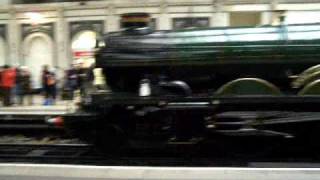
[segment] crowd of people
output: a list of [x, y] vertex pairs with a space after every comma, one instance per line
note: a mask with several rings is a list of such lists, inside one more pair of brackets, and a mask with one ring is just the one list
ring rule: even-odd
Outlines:
[[94, 78], [92, 72], [93, 74], [92, 68], [93, 66], [89, 68], [85, 68], [82, 63], [78, 63], [80, 64], [75, 64], [71, 66], [71, 68], [65, 71], [64, 77], [64, 81], [62, 90], [68, 94], [68, 97], [65, 99], [73, 99], [75, 94], [74, 92], [78, 90], [80, 94], [80, 96], [83, 96], [85, 94], [86, 88], [88, 84], [92, 84], [89, 82], [92, 82]]
[[[59, 82], [55, 71], [51, 70], [49, 66], [45, 64], [42, 68], [41, 77], [41, 86], [40, 90], [33, 88], [32, 83], [32, 74], [28, 67], [24, 66], [12, 67], [8, 65], [3, 65], [5, 66], [0, 67], [0, 99], [3, 106], [20, 105], [33, 105], [33, 96], [40, 93], [43, 97], [43, 105], [54, 105], [56, 102], [58, 91], [59, 88], [57, 86]], [[87, 81], [88, 76], [89, 74], [86, 68], [81, 68], [81, 66], [73, 66], [70, 69], [66, 70], [64, 76], [61, 90], [67, 90], [71, 96], [67, 99], [73, 99], [74, 91], [79, 90], [82, 95], [84, 92], [84, 85]]]
[[3, 106], [10, 106], [14, 104], [24, 104], [24, 99], [28, 99], [29, 100], [29, 104], [32, 104], [31, 94], [31, 74], [27, 67], [21, 66], [23, 67], [11, 67], [8, 65], [4, 65], [4, 66], [0, 68], [0, 97], [2, 101]]

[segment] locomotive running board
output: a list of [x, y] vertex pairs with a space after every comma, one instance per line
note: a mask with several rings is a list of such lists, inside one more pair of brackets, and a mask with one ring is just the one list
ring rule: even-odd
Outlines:
[[115, 105], [132, 107], [137, 106], [148, 106], [161, 107], [162, 109], [173, 110], [177, 110], [198, 109], [222, 112], [227, 111], [256, 111], [260, 110], [279, 111], [312, 111], [316, 112], [320, 111], [320, 96], [257, 96], [259, 95], [251, 96], [230, 96], [226, 97], [210, 96], [192, 96], [188, 97], [174, 96], [168, 96], [140, 97], [136, 94], [116, 93], [109, 93], [105, 94], [92, 94], [92, 101], [88, 104], [83, 104], [84, 107], [93, 108], [91, 107], [106, 109], [104, 108], [109, 108]]

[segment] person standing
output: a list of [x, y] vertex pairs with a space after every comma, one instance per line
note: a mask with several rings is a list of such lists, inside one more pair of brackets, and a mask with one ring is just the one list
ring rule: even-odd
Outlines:
[[71, 89], [72, 95], [74, 92], [78, 87], [78, 76], [77, 71], [73, 66], [72, 68], [68, 70], [67, 75], [67, 81], [70, 91]]
[[17, 67], [16, 70], [16, 78], [14, 92], [15, 97], [11, 99], [13, 99], [12, 101], [16, 103], [14, 104], [20, 104], [20, 98], [22, 91], [21, 86], [22, 80], [22, 76], [21, 78], [22, 72], [21, 67]]
[[2, 105], [4, 105], [4, 99], [3, 92], [2, 79], [2, 75], [4, 68], [4, 66], [1, 66], [0, 69], [0, 97]]
[[19, 83], [18, 99], [18, 103], [23, 106], [25, 97], [27, 98], [28, 104], [28, 105], [32, 105], [33, 102], [32, 101], [31, 77], [31, 75], [27, 67], [23, 66], [20, 69], [19, 74], [17, 74], [17, 81], [15, 82]]
[[87, 81], [87, 75], [88, 71], [87, 68], [84, 67], [84, 63], [79, 63], [77, 67], [78, 86], [80, 91], [80, 95], [83, 96], [85, 93], [85, 89]]
[[3, 95], [3, 101], [4, 106], [8, 106], [12, 105], [11, 99], [12, 95], [12, 89], [15, 85], [16, 71], [14, 68], [10, 68], [10, 66], [6, 65], [5, 65], [1, 75], [1, 80]]
[[45, 98], [44, 105], [51, 105], [55, 104], [56, 94], [56, 77], [54, 73], [50, 71], [48, 65], [44, 65], [43, 67], [42, 74], [42, 86], [44, 93]]

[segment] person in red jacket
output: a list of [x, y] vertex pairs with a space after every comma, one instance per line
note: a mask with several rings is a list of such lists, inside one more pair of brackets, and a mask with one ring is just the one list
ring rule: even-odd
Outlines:
[[14, 68], [10, 68], [10, 66], [6, 65], [5, 65], [3, 70], [1, 74], [1, 82], [3, 94], [3, 105], [5, 106], [9, 106], [12, 104], [11, 99], [12, 93], [12, 89], [15, 85], [16, 71]]

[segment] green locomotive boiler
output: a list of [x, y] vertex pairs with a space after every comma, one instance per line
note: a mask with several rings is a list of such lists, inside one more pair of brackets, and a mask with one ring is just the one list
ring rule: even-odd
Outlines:
[[[156, 84], [160, 81], [172, 81], [177, 80], [182, 81], [189, 85], [193, 92], [213, 92], [217, 94], [226, 94], [230, 93], [241, 94], [280, 93], [298, 93], [297, 89], [310, 85], [318, 76], [318, 65], [320, 61], [320, 24], [308, 24], [254, 27], [231, 27], [198, 29], [194, 28], [183, 30], [161, 31], [152, 31], [143, 23], [133, 24], [130, 20], [127, 28], [122, 31], [105, 35], [103, 39], [105, 47], [100, 48], [96, 56], [97, 66], [103, 68], [106, 76], [108, 85], [115, 91], [137, 91], [141, 79], [151, 79], [152, 84]], [[302, 72], [313, 66], [317, 66], [304, 73]], [[233, 91], [229, 88], [238, 86]], [[304, 89], [303, 93], [307, 93]]]

